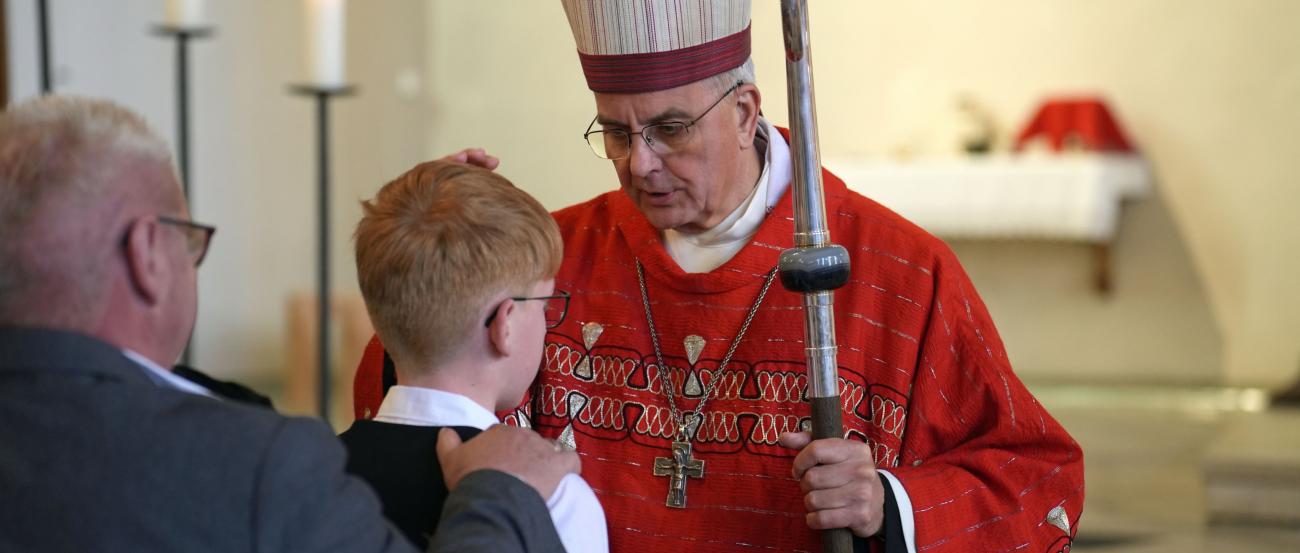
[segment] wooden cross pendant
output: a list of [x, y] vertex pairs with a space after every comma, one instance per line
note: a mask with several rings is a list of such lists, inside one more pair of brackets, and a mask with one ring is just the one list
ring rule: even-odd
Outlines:
[[670, 477], [666, 505], [671, 508], [685, 508], [687, 500], [686, 490], [687, 478], [703, 478], [705, 461], [691, 458], [691, 444], [686, 441], [673, 441], [672, 446], [672, 457], [655, 457], [653, 470], [654, 476], [666, 476]]

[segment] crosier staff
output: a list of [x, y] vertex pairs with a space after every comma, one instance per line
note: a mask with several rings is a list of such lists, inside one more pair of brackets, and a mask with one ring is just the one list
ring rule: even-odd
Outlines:
[[[784, 35], [792, 160], [793, 165], [794, 247], [783, 252], [779, 264], [781, 282], [787, 290], [803, 294], [806, 354], [809, 386], [807, 396], [811, 405], [814, 439], [843, 438], [843, 433], [833, 310], [833, 290], [846, 284], [850, 273], [848, 252], [842, 246], [831, 244], [826, 219], [816, 123], [806, 0], [781, 0]], [[847, 528], [822, 531], [823, 551], [830, 553], [851, 553], [853, 536]]]

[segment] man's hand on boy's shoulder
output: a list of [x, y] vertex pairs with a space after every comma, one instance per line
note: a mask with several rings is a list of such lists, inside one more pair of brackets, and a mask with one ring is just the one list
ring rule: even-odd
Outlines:
[[439, 161], [452, 161], [476, 166], [490, 170], [494, 170], [499, 166], [500, 161], [497, 157], [487, 154], [483, 148], [468, 148], [444, 157]]
[[565, 475], [570, 473], [581, 474], [581, 463], [576, 453], [559, 450], [553, 442], [530, 430], [497, 424], [463, 444], [455, 431], [445, 427], [438, 435], [437, 452], [448, 489], [453, 489], [468, 473], [485, 469], [501, 471], [520, 479], [535, 489], [544, 500], [552, 495]]

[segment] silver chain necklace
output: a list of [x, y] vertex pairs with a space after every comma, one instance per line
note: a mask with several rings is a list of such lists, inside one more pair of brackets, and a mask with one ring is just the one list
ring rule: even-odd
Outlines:
[[[655, 354], [661, 381], [676, 428], [676, 440], [689, 443], [694, 439], [696, 431], [703, 422], [702, 415], [706, 406], [731, 359], [740, 344], [777, 274], [777, 268], [773, 267], [767, 275], [762, 288], [750, 309], [742, 325], [706, 388], [702, 397], [694, 410], [683, 414], [676, 404], [674, 387], [666, 364], [664, 363], [652, 313], [642, 265], [638, 258], [636, 262], [636, 270], [650, 335]], [[688, 431], [688, 423], [687, 416], [700, 421], [693, 430]]]

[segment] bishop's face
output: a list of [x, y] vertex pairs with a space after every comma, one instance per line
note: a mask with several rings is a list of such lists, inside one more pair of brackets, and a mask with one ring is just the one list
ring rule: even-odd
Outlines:
[[596, 93], [597, 126], [606, 130], [640, 131], [647, 125], [668, 122], [696, 122], [687, 129], [689, 136], [671, 151], [664, 152], [653, 150], [639, 134], [631, 136], [630, 154], [622, 159], [612, 160], [623, 190], [654, 227], [692, 233], [704, 231], [719, 224], [748, 194], [754, 183], [736, 183], [745, 160], [753, 161], [752, 143], [755, 118], [748, 115], [757, 112], [757, 89], [746, 84], [724, 97], [710, 110], [710, 106], [723, 95], [711, 78], [668, 90], [634, 94]]

